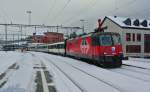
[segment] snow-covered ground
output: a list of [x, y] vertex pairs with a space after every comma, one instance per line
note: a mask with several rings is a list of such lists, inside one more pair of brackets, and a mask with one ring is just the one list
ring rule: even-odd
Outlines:
[[150, 69], [150, 59], [138, 58], [129, 58], [129, 60], [125, 60], [124, 59], [123, 64], [136, 66], [139, 67]]
[[20, 57], [24, 54], [17, 52], [18, 53], [14, 52], [8, 52], [0, 51], [0, 74], [4, 72], [2, 71], [6, 71], [9, 66], [18, 61], [22, 59], [22, 57]]
[[136, 61], [140, 61], [150, 63], [150, 59], [142, 58], [134, 58], [130, 57], [129, 60]]
[[4, 58], [0, 59], [1, 63], [1, 64], [0, 68], [3, 69], [1, 70], [2, 73], [6, 71], [2, 71], [2, 70], [6, 70], [9, 71], [7, 70], [9, 66], [10, 66], [14, 63], [16, 63], [18, 65], [18, 69], [14, 69], [10, 70], [7, 82], [5, 84], [0, 90], [0, 92], [33, 92], [31, 87], [33, 87], [32, 84], [33, 84], [32, 82], [34, 74], [33, 69], [33, 64], [32, 66], [33, 59], [31, 55], [29, 54], [17, 52], [10, 52], [4, 53], [6, 52], [0, 52], [1, 55], [3, 56], [0, 56]]
[[[43, 85], [43, 92], [48, 92], [48, 87], [51, 86], [55, 86], [57, 92], [150, 92], [150, 63], [145, 60], [143, 61], [140, 59], [133, 60], [133, 59], [123, 61], [124, 65], [120, 68], [112, 69], [104, 69], [94, 65], [90, 65], [90, 64], [66, 57], [59, 56], [53, 55], [37, 52], [27, 52], [23, 53], [17, 52], [0, 52], [0, 72], [1, 74], [5, 72], [6, 72], [7, 82], [3, 85], [0, 88], [0, 92], [36, 92], [36, 85], [35, 80], [37, 71], [40, 71]], [[53, 83], [47, 83], [46, 80], [46, 76], [44, 76], [44, 71], [47, 71], [52, 75]], [[9, 67], [15, 63], [20, 68], [9, 69]], [[2, 79], [1, 78], [0, 83]], [[40, 68], [43, 67], [45, 68]]]

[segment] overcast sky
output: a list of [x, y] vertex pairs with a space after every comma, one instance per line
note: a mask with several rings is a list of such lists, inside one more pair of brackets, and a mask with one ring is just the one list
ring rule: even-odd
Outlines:
[[81, 24], [80, 20], [82, 19], [86, 20], [86, 25], [91, 28], [95, 26], [92, 25], [96, 25], [97, 19], [106, 16], [115, 16], [113, 15], [120, 16], [128, 17], [145, 18], [149, 18], [150, 16], [150, 0], [0, 0], [0, 23], [18, 23], [27, 24], [28, 22], [28, 16], [26, 12], [26, 11], [31, 10], [32, 12], [32, 24], [37, 24], [56, 25], [62, 25], [60, 24], [67, 26], [81, 26]]

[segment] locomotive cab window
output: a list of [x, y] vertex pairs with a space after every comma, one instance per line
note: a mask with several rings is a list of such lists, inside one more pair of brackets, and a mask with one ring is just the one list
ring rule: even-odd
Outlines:
[[101, 35], [100, 38], [100, 44], [103, 46], [112, 46], [113, 44], [112, 38], [111, 35]]

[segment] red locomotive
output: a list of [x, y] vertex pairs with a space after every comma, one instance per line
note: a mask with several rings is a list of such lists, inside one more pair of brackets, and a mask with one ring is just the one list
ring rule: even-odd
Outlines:
[[66, 53], [67, 55], [75, 57], [89, 60], [91, 62], [105, 66], [111, 66], [120, 67], [122, 63], [122, 59], [121, 58], [123, 54], [122, 51], [122, 47], [121, 43], [120, 36], [118, 33], [102, 32], [98, 32], [89, 34], [79, 37], [73, 38], [75, 39], [70, 39], [66, 41]]

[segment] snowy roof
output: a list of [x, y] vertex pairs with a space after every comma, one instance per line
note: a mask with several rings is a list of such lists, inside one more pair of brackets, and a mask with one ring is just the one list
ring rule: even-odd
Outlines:
[[42, 32], [36, 32], [36, 36], [43, 36], [45, 34]]
[[109, 16], [105, 17], [109, 19], [121, 27], [126, 28], [142, 29], [145, 29], [150, 30], [150, 20], [144, 19], [129, 18], [126, 17], [125, 19], [125, 17], [111, 16]]

